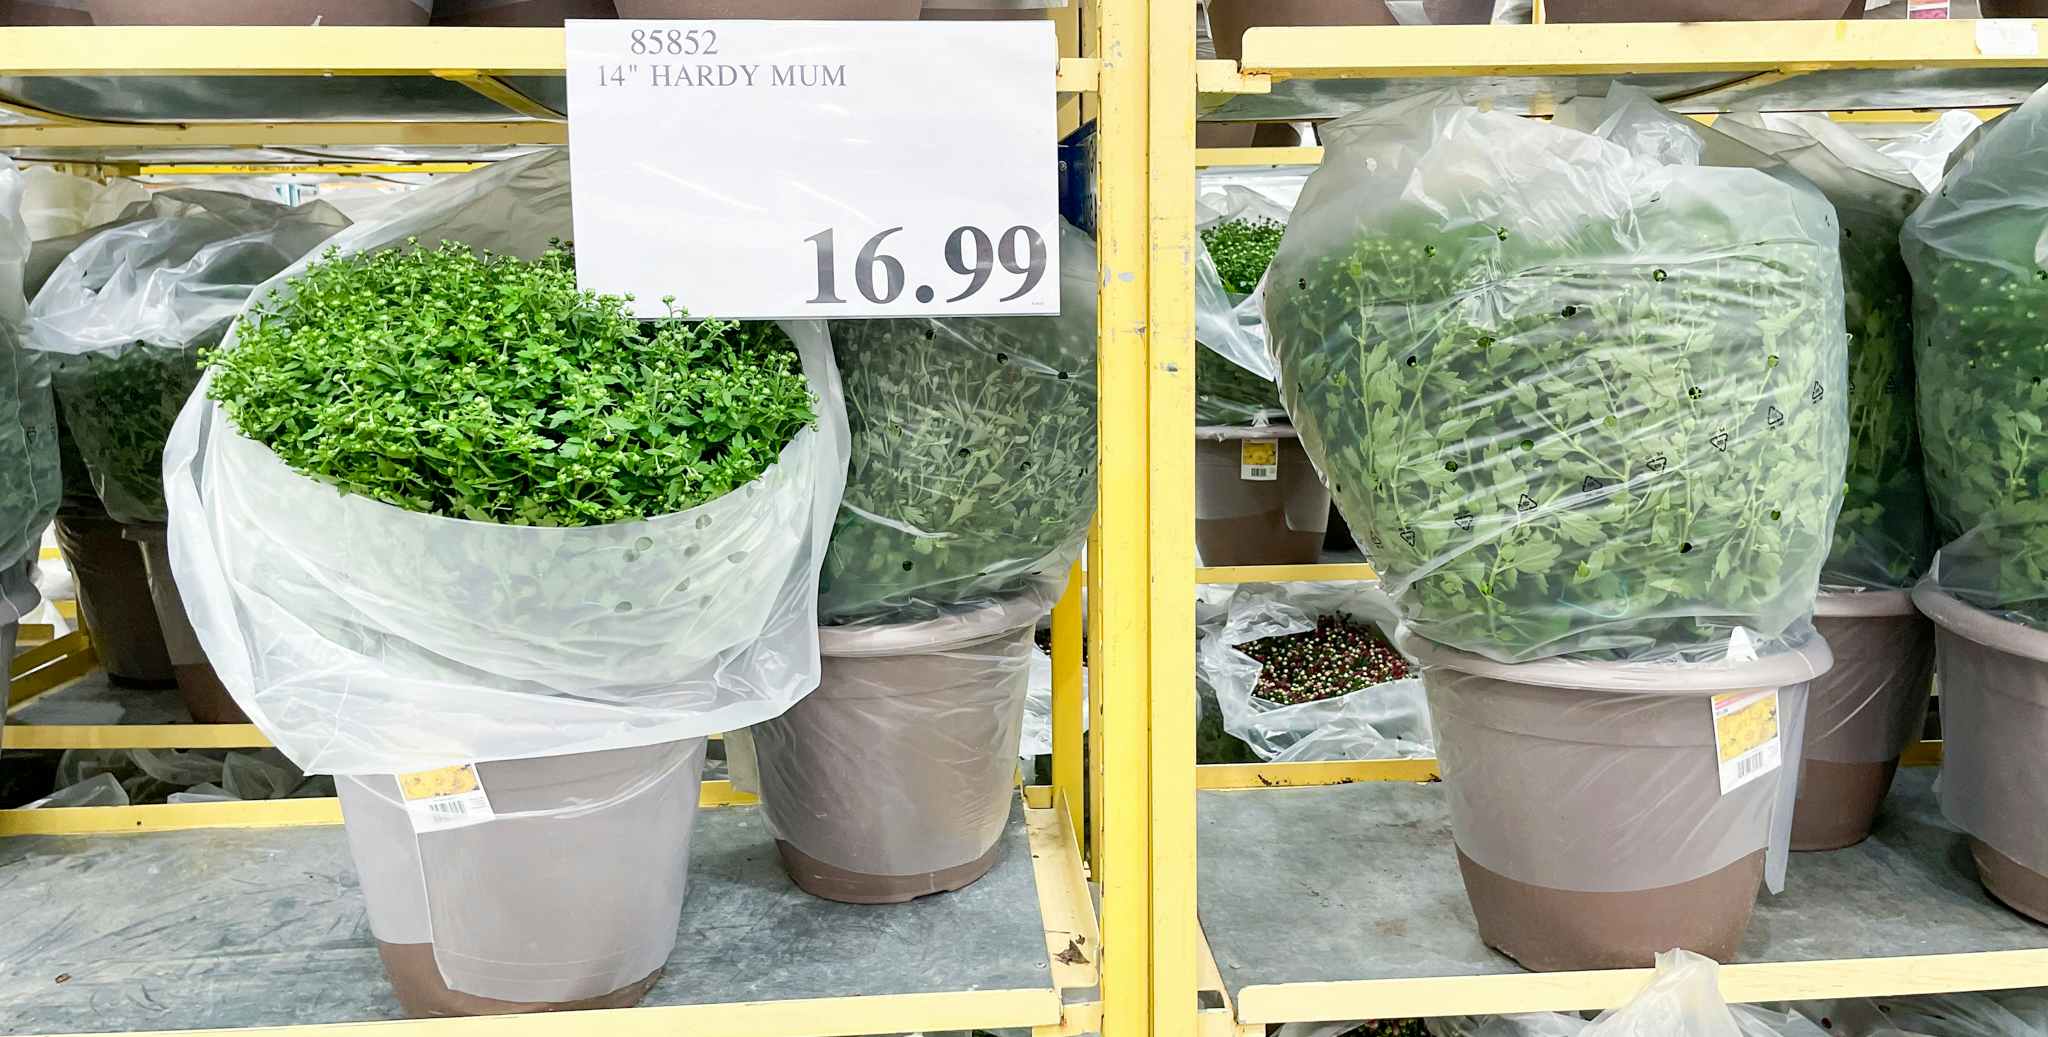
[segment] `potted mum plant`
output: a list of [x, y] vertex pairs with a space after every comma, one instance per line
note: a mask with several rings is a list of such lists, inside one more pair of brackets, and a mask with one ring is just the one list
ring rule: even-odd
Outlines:
[[423, 26], [429, 24], [434, 0], [84, 0], [95, 25], [292, 25]]
[[[1324, 132], [1328, 148], [1266, 278], [1265, 320], [1290, 415], [1415, 635], [1402, 645], [1422, 661], [1467, 889], [1486, 940], [1535, 970], [1641, 965], [1671, 945], [1731, 956], [1767, 873], [1773, 812], [1790, 809], [1797, 765], [1762, 769], [1739, 789], [1722, 789], [1707, 699], [1745, 689], [1785, 689], [1751, 716], [1782, 735], [1781, 757], [1795, 758], [1806, 682], [1832, 664], [1824, 645], [1778, 646], [1810, 614], [1840, 501], [1847, 440], [1839, 237], [1832, 208], [1812, 187], [1764, 169], [1703, 165], [1698, 131], [1639, 93], [1617, 88], [1604, 111], [1571, 110], [1549, 125], [1466, 107], [1448, 93], [1422, 97], [1334, 123]], [[1570, 782], [1549, 772], [1563, 717], [1594, 717], [1578, 740]], [[1522, 172], [1511, 180], [1491, 175], [1504, 159]]]
[[160, 638], [187, 709], [201, 723], [246, 723], [192, 634], [170, 567], [162, 528], [168, 518], [162, 481], [163, 450], [174, 420], [199, 380], [198, 350], [216, 345], [249, 292], [347, 225], [347, 218], [322, 202], [294, 208], [237, 195], [204, 191], [166, 192], [82, 241], [47, 277], [33, 302], [30, 344], [51, 363], [64, 424], [89, 476], [89, 486], [117, 528], [65, 523], [77, 546], [114, 536], [138, 545], [156, 616], [155, 629], [114, 612], [109, 639], [132, 642], [146, 679], [155, 642]]
[[458, 26], [559, 27], [568, 19], [611, 19], [619, 17], [612, 0], [436, 0], [432, 14], [433, 25]]
[[1716, 121], [1715, 131], [1781, 159], [1817, 186], [1834, 204], [1840, 220], [1846, 318], [1850, 332], [1849, 423], [1851, 439], [1843, 502], [1817, 600], [1815, 624], [1835, 654], [1837, 666], [1811, 685], [1807, 742], [1790, 845], [1796, 850], [1830, 850], [1864, 839], [1889, 789], [1902, 752], [1922, 727], [1931, 686], [1934, 652], [1933, 627], [1912, 604], [1910, 589], [1930, 557], [1928, 500], [1922, 473], [1912, 362], [1911, 280], [1898, 247], [1900, 227], [1925, 192], [1909, 167], [1823, 117], [1735, 115]]
[[93, 19], [86, 9], [84, 0], [0, 0], [0, 26], [91, 25]]
[[845, 465], [843, 419], [822, 325], [634, 319], [622, 299], [579, 292], [571, 253], [548, 243], [570, 227], [567, 155], [549, 151], [423, 188], [267, 287], [225, 343], [175, 430], [165, 466], [172, 554], [200, 638], [249, 716], [306, 773], [334, 773], [372, 927], [402, 1007], [417, 1016], [631, 1005], [654, 983], [675, 943], [706, 735], [770, 718], [816, 686], [816, 573]]
[[1292, 203], [1306, 177], [1306, 171], [1276, 170], [1268, 174], [1212, 174], [1198, 196], [1198, 228], [1202, 244], [1196, 263], [1196, 544], [1204, 565], [1307, 564], [1319, 560], [1329, 524], [1330, 498], [1288, 421], [1267, 351], [1257, 291], [1283, 234]]
[[[0, 648], [12, 659], [20, 618], [37, 605], [40, 597], [32, 578], [43, 531], [56, 510], [60, 493], [55, 418], [46, 365], [25, 348], [27, 311], [21, 283], [30, 248], [28, 230], [20, 214], [24, 179], [10, 160], [0, 155], [0, 360], [5, 360], [12, 376], [0, 383]], [[0, 699], [4, 699], [7, 681], [0, 677]], [[4, 725], [4, 709], [0, 709], [0, 725]]]
[[1945, 815], [1970, 837], [1981, 879], [1994, 895], [2029, 917], [2048, 922], [2048, 767], [2039, 748], [2048, 737], [2048, 503], [2039, 489], [2048, 478], [2048, 357], [2037, 346], [2040, 308], [2048, 302], [2048, 274], [2037, 246], [2048, 226], [2039, 202], [2048, 192], [2036, 144], [2048, 121], [2048, 97], [2039, 92], [1986, 128], [1907, 221], [1900, 241], [1913, 278], [1916, 370], [1922, 442], [1940, 552], [1913, 598], [1934, 622], [1945, 750], [1940, 794]]
[[857, 903], [895, 902], [966, 886], [994, 865], [1009, 812], [1036, 625], [1050, 609], [1095, 509], [1094, 246], [1082, 233], [1066, 227], [1061, 238], [1062, 311], [1058, 317], [911, 319], [837, 322], [834, 343], [853, 433], [847, 488], [827, 553], [819, 600], [823, 676], [818, 690], [783, 715], [753, 728], [762, 797], [786, 869], [799, 886], [821, 897]]

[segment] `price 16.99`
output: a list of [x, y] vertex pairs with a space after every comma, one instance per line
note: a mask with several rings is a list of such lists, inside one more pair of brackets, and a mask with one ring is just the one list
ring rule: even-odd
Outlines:
[[[999, 291], [1014, 284], [1014, 290], [999, 299], [1008, 303], [1029, 294], [1045, 276], [1048, 257], [1046, 242], [1035, 228], [1018, 224], [996, 235], [975, 226], [958, 227], [948, 236], [944, 250], [945, 266], [965, 280], [949, 288], [944, 303], [961, 303], [986, 290]], [[887, 305], [896, 301], [906, 289], [906, 273], [902, 262], [884, 251], [890, 237], [905, 229], [899, 226], [886, 229], [869, 238], [854, 257], [851, 271], [854, 288], [871, 304]], [[840, 268], [833, 229], [828, 228], [805, 239], [816, 247], [817, 295], [808, 301], [812, 304], [844, 304], [839, 285]], [[918, 303], [930, 304], [939, 298], [940, 288], [921, 283], [910, 290]], [[1000, 285], [990, 286], [998, 267], [1008, 275]]]

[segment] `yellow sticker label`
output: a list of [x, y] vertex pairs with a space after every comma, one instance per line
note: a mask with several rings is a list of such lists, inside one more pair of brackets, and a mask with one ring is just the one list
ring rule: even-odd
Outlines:
[[1241, 463], [1245, 465], [1277, 465], [1278, 440], [1244, 440], [1241, 444]]
[[480, 788], [480, 780], [474, 766], [467, 764], [425, 771], [413, 772], [397, 775], [403, 798], [409, 802], [463, 795]]
[[1779, 768], [1783, 761], [1780, 733], [1779, 696], [1776, 688], [1714, 695], [1712, 702], [1712, 717], [1719, 764], [1721, 791], [1725, 794]]

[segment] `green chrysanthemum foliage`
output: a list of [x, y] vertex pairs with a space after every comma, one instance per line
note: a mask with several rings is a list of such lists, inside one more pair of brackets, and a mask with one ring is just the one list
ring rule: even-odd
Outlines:
[[206, 357], [216, 374], [209, 390], [240, 433], [267, 446], [299, 473], [411, 511], [513, 525], [576, 526], [621, 522], [681, 512], [760, 478], [799, 431], [814, 420], [814, 403], [793, 345], [775, 323], [634, 319], [621, 299], [577, 290], [572, 255], [560, 247], [531, 262], [444, 243], [440, 247], [343, 255], [332, 250], [242, 321], [236, 347]]
[[1838, 208], [1845, 228], [1842, 249], [1846, 318], [1851, 337], [1849, 356], [1849, 405], [1850, 449], [1843, 506], [1836, 525], [1832, 551], [1822, 574], [1825, 585], [1907, 588], [1924, 569], [1930, 553], [1928, 507], [1915, 407], [1910, 278], [1897, 246], [1900, 215], [1859, 212], [1844, 204]]
[[[1196, 349], [1197, 421], [1204, 425], [1236, 425], [1249, 423], [1249, 417], [1262, 411], [1277, 416], [1282, 408], [1278, 386], [1205, 347]], [[1226, 221], [1201, 231], [1202, 242], [1225, 290], [1234, 301], [1253, 292], [1272, 261], [1286, 227], [1271, 219], [1253, 217]]]
[[[1443, 205], [1351, 191], [1355, 212], [1297, 213], [1332, 229], [1290, 244], [1276, 259], [1266, 294], [1267, 330], [1287, 388], [1288, 410], [1356, 534], [1420, 636], [1508, 662], [1581, 652], [1620, 655], [1715, 649], [1737, 625], [1773, 637], [1810, 612], [1841, 492], [1847, 440], [1840, 270], [1833, 213], [1818, 195], [1749, 170], [1697, 169], [1665, 175], [1607, 149], [1599, 159], [1549, 128], [1504, 127], [1528, 135], [1530, 173], [1506, 195], [1475, 188]], [[1576, 176], [1601, 183], [1599, 204], [1576, 202]], [[1444, 146], [1480, 150], [1483, 132]], [[1445, 169], [1432, 166], [1430, 176], [1468, 186]]]
[[853, 438], [847, 485], [820, 580], [820, 621], [839, 623], [871, 618], [905, 621], [1020, 592], [1040, 580], [1064, 577], [1047, 569], [1082, 538], [1095, 505], [1096, 427], [1093, 308], [1069, 292], [1061, 317], [963, 318], [835, 322], [832, 329]]
[[140, 344], [119, 353], [89, 353], [61, 360], [54, 381], [65, 424], [90, 475], [90, 483], [112, 518], [132, 523], [162, 523], [168, 520], [162, 478], [164, 447], [177, 416], [202, 375], [195, 356], [189, 350], [161, 348]]

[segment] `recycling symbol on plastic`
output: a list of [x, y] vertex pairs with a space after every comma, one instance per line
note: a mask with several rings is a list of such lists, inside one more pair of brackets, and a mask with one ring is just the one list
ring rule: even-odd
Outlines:
[[1381, 537], [1375, 529], [1369, 533], [1369, 538], [1370, 542], [1375, 549], [1380, 549], [1384, 547], [1383, 541]]
[[1519, 499], [1517, 507], [1518, 511], [1527, 511], [1535, 509], [1539, 503], [1526, 493], [1523, 493]]
[[1604, 484], [1596, 477], [1589, 475], [1584, 478], [1582, 485], [1582, 492], [1587, 493], [1594, 493], [1604, 488]]
[[1461, 530], [1469, 532], [1473, 529], [1475, 522], [1475, 516], [1467, 510], [1461, 509], [1459, 513], [1454, 516], [1454, 522]]
[[1725, 431], [1716, 434], [1710, 438], [1709, 443], [1719, 451], [1725, 452], [1728, 446], [1730, 439], [1729, 433]]
[[1412, 528], [1404, 526], [1399, 532], [1399, 536], [1411, 547], [1415, 546], [1416, 538], [1416, 534]]
[[1785, 414], [1773, 405], [1768, 408], [1767, 413], [1767, 426], [1774, 429], [1782, 426], [1785, 420]]
[[1649, 460], [1645, 466], [1651, 471], [1661, 472], [1667, 467], [1667, 458], [1663, 455], [1657, 455]]
[[1825, 396], [1825, 389], [1817, 380], [1813, 382], [1809, 391], [1809, 397], [1811, 401], [1817, 403], [1823, 400]]

